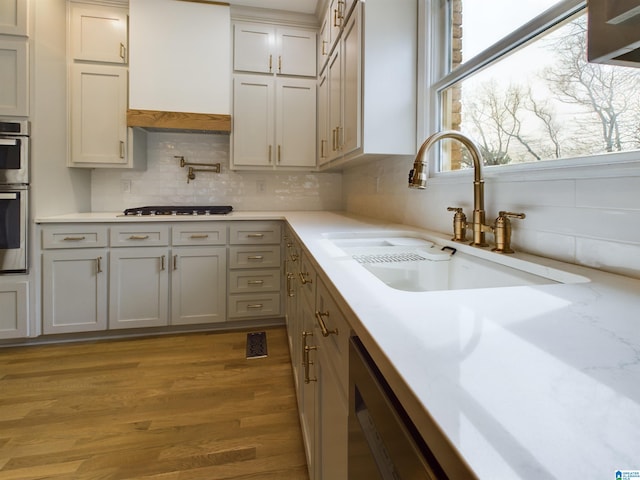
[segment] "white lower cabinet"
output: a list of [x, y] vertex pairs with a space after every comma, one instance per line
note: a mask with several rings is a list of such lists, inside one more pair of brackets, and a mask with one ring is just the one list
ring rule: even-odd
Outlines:
[[295, 311], [286, 312], [291, 318], [288, 323], [289, 330], [298, 334], [298, 342], [293, 342], [292, 363], [298, 362], [303, 366], [293, 370], [296, 376], [298, 403], [308, 465], [310, 480], [347, 480], [347, 451], [348, 399], [347, 395], [348, 351], [344, 349], [350, 335], [349, 325], [329, 294], [320, 277], [315, 271], [308, 256], [303, 252], [294, 264], [300, 268], [294, 277], [296, 286], [290, 290], [296, 294]]
[[169, 287], [169, 272], [168, 267], [169, 247], [146, 247], [144, 248], [132, 248], [112, 249], [110, 256], [109, 323], [109, 329], [148, 327], [168, 326]]
[[56, 225], [42, 229], [42, 321], [44, 334], [53, 334], [103, 330], [107, 329], [108, 285], [109, 272], [107, 227], [100, 225]]
[[226, 318], [226, 247], [179, 247], [173, 249], [171, 280], [171, 292], [172, 306], [171, 325], [178, 325], [213, 323], [224, 322]]
[[28, 335], [28, 281], [0, 280], [0, 339], [20, 338]]
[[[44, 334], [73, 333], [100, 330], [206, 324], [279, 317], [282, 313], [281, 227], [279, 222], [248, 221], [226, 222], [141, 222], [117, 224], [49, 224], [41, 226], [42, 244], [42, 313]], [[23, 320], [0, 317], [0, 338], [24, 337], [27, 328], [26, 299], [23, 307], [15, 311]], [[0, 306], [11, 307], [9, 296], [4, 294], [0, 283]], [[13, 332], [19, 322], [21, 330]]]

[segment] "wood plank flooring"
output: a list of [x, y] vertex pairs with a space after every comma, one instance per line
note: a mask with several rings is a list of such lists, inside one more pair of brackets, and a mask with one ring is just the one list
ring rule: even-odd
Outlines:
[[245, 355], [246, 332], [193, 334], [85, 343], [0, 349], [0, 480], [71, 479], [111, 480], [130, 479], [181, 480], [258, 480], [308, 480], [299, 423], [285, 328], [267, 328], [268, 358], [246, 360]]

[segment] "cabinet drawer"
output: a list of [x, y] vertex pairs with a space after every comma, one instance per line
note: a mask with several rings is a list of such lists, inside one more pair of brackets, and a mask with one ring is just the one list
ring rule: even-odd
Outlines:
[[280, 245], [263, 246], [240, 246], [230, 247], [229, 252], [229, 262], [230, 268], [256, 268], [280, 267]]
[[180, 225], [172, 227], [172, 245], [224, 245], [227, 241], [227, 228], [226, 224], [217, 224], [200, 223], [196, 224]]
[[347, 392], [348, 384], [348, 363], [350, 327], [345, 317], [323, 283], [319, 281], [317, 286], [316, 307], [314, 314], [315, 318], [314, 335], [319, 339], [319, 343], [326, 352], [335, 370], [345, 392]]
[[228, 312], [229, 318], [244, 318], [266, 316], [280, 316], [280, 293], [266, 293], [264, 294], [246, 294], [230, 295], [229, 298]]
[[230, 293], [240, 293], [269, 292], [280, 291], [281, 278], [279, 269], [263, 270], [253, 270], [247, 269], [245, 270], [233, 270], [230, 272], [229, 289]]
[[238, 221], [231, 224], [229, 228], [230, 232], [230, 243], [239, 245], [262, 244], [280, 244], [281, 240], [281, 224], [276, 222], [254, 222], [256, 221], [244, 222]]
[[136, 224], [137, 225], [116, 226], [111, 228], [110, 233], [110, 243], [112, 247], [158, 246], [164, 246], [168, 245], [169, 231], [169, 227], [165, 225], [152, 225]]
[[64, 226], [46, 227], [42, 229], [42, 249], [49, 249], [84, 248], [97, 247], [103, 247], [107, 246], [107, 227], [99, 225], [62, 225]]

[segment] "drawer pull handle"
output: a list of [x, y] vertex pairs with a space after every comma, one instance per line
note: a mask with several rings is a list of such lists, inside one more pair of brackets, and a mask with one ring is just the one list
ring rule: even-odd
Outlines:
[[264, 281], [262, 280], [249, 280], [248, 283], [250, 285], [263, 285], [264, 283]]
[[144, 240], [149, 239], [149, 235], [132, 235], [127, 239], [132, 240]]
[[174, 255], [173, 258], [173, 270], [177, 270], [177, 261], [178, 255]]
[[308, 346], [306, 343], [306, 336], [313, 336], [312, 332], [303, 331], [302, 334], [303, 358], [302, 364], [304, 368], [304, 380], [305, 384], [312, 382], [316, 382], [318, 378], [310, 378], [310, 374], [309, 367], [314, 364], [310, 359], [309, 352], [313, 350], [317, 350], [317, 346]]
[[248, 256], [248, 260], [262, 260], [263, 258], [263, 256], [261, 255], [255, 255], [253, 256]]
[[248, 304], [247, 307], [247, 309], [261, 309], [263, 308], [263, 304]]
[[262, 233], [251, 233], [246, 236], [249, 238], [263, 238], [264, 236], [264, 234]]
[[192, 239], [205, 239], [209, 237], [209, 235], [207, 234], [193, 234], [189, 237]]
[[323, 337], [327, 337], [332, 334], [339, 335], [338, 329], [336, 328], [332, 330], [328, 330], [324, 321], [323, 317], [330, 317], [329, 311], [325, 312], [315, 311], [315, 317], [317, 321], [321, 331]]
[[102, 258], [101, 256], [96, 258], [96, 269], [97, 273], [102, 273], [102, 266], [101, 264]]
[[66, 237], [62, 240], [67, 241], [82, 241], [86, 239], [86, 237], [84, 236], [80, 236], [76, 237]]
[[161, 271], [164, 271], [166, 268], [166, 255], [163, 255], [160, 257], [161, 261]]
[[299, 274], [300, 280], [303, 285], [307, 284], [311, 284], [313, 283], [312, 279], [308, 279], [305, 277], [309, 275], [309, 273], [308, 272], [304, 273], [303, 272], [299, 272]]

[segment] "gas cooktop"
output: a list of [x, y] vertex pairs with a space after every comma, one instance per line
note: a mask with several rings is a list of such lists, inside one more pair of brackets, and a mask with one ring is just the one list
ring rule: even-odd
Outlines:
[[131, 208], [124, 210], [124, 215], [142, 216], [165, 215], [221, 215], [230, 213], [234, 208], [231, 206], [147, 206], [143, 207]]

